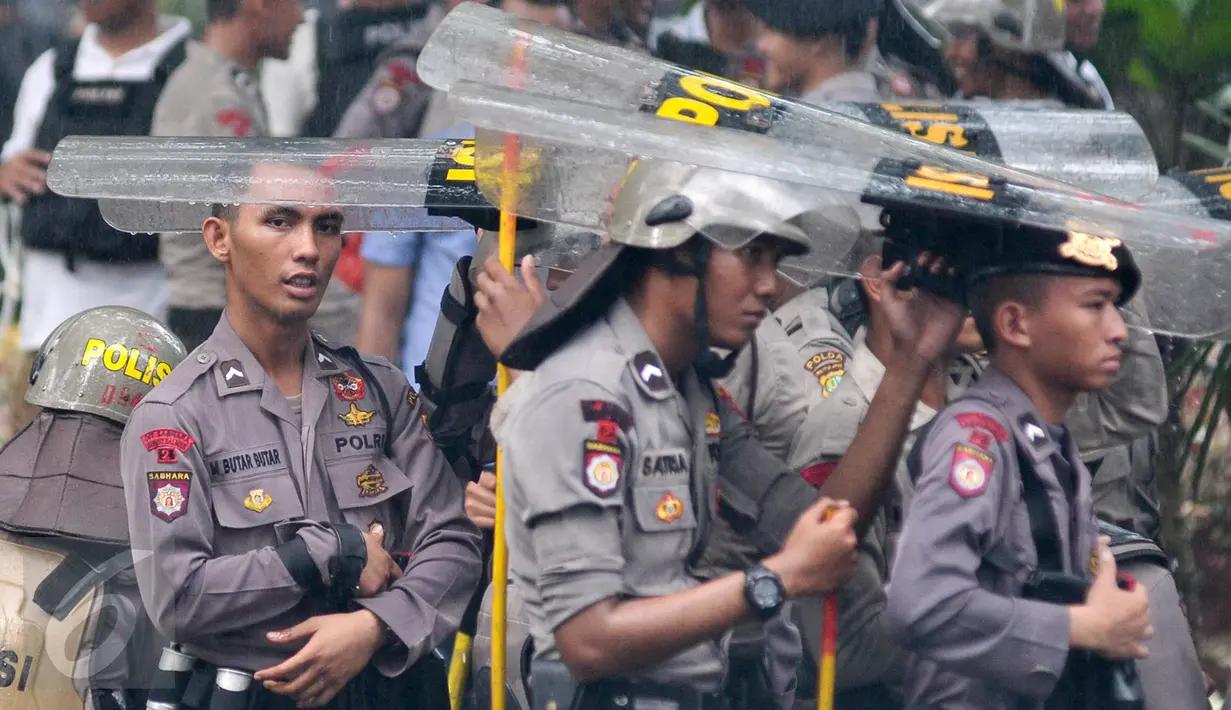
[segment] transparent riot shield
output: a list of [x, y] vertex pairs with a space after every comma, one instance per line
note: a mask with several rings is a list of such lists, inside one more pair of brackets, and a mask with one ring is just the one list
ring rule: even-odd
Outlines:
[[[905, 200], [958, 212], [970, 219], [1033, 226], [1058, 233], [1077, 232], [1121, 240], [1131, 248], [1146, 277], [1144, 293], [1155, 331], [1192, 337], [1209, 337], [1231, 326], [1231, 313], [1210, 288], [1231, 278], [1231, 225], [1210, 219], [1149, 209], [1076, 189], [1029, 173], [1019, 182], [1002, 167], [973, 158], [983, 171], [957, 171], [925, 161], [926, 143], [912, 141], [897, 149], [866, 135], [877, 130], [861, 123], [850, 129], [842, 148], [794, 143], [727, 128], [709, 128], [555, 98], [529, 96], [523, 92], [465, 83], [454, 86], [449, 101], [456, 115], [477, 127], [476, 161], [485, 165], [502, 149], [506, 132], [518, 134], [524, 150], [534, 152], [537, 180], [518, 192], [515, 212], [530, 218], [601, 225], [604, 215], [594, 207], [595, 199], [617, 189], [633, 158], [654, 158], [750, 174], [821, 189], [849, 205]], [[477, 176], [481, 190], [493, 203], [500, 198], [499, 172], [479, 169]], [[834, 263], [820, 263], [812, 267], [836, 272]], [[582, 202], [568, 201], [581, 191], [590, 196]]]
[[428, 141], [408, 140], [360, 141], [321, 139], [234, 139], [115, 137], [67, 137], [56, 146], [48, 172], [48, 186], [64, 196], [99, 199], [104, 218], [117, 229], [137, 233], [166, 232], [198, 232], [215, 205], [266, 204], [334, 205], [343, 212], [346, 231], [452, 231], [471, 227], [496, 229], [499, 212], [480, 195], [475, 185], [473, 140]]
[[645, 55], [611, 46], [586, 37], [518, 19], [482, 4], [464, 3], [453, 10], [436, 29], [416, 63], [420, 76], [432, 87], [449, 92], [462, 81], [499, 86], [516, 85], [530, 93], [711, 126], [742, 130], [792, 142], [836, 146], [850, 134], [851, 123], [872, 124], [886, 129], [876, 137], [890, 149], [900, 149], [913, 138], [927, 144], [928, 149], [915, 149], [921, 160], [953, 170], [975, 170], [978, 163], [962, 159], [969, 154], [1124, 199], [1136, 199], [1150, 190], [1158, 176], [1155, 158], [1143, 132], [1132, 118], [1123, 113], [1036, 108], [981, 102], [934, 104], [901, 103], [809, 105], [713, 76], [695, 72]]

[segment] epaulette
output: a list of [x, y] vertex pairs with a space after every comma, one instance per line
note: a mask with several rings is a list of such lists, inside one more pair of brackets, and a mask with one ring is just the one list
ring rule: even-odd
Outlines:
[[197, 380], [211, 371], [218, 360], [216, 353], [202, 346], [190, 353], [186, 358], [173, 368], [169, 374], [143, 398], [142, 402], [152, 402], [172, 404], [186, 394]]

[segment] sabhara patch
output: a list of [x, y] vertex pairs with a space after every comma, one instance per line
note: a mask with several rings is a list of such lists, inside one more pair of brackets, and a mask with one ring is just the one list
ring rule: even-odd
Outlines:
[[622, 463], [622, 457], [617, 454], [587, 449], [584, 456], [584, 466], [583, 481], [586, 487], [601, 498], [608, 498], [618, 490], [621, 476], [620, 470]]
[[362, 378], [348, 373], [331, 376], [331, 385], [338, 398], [344, 402], [356, 402], [362, 400], [366, 394], [366, 384]]
[[845, 356], [842, 352], [835, 350], [826, 350], [808, 359], [803, 368], [816, 378], [817, 383], [821, 387], [823, 396], [828, 397], [836, 388], [845, 374]]
[[191, 483], [191, 472], [148, 472], [147, 479], [151, 500], [151, 511], [153, 515], [167, 522], [171, 522], [185, 514], [190, 493]]
[[951, 487], [962, 497], [971, 497], [981, 494], [986, 490], [993, 466], [993, 458], [986, 452], [964, 444], [957, 444], [954, 450], [954, 456], [949, 479]]

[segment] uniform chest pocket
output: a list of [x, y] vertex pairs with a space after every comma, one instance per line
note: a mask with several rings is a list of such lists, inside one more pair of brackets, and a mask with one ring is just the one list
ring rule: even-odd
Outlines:
[[641, 531], [649, 533], [677, 532], [697, 528], [697, 520], [692, 502], [690, 458], [685, 450], [678, 448], [647, 451], [638, 461], [634, 474], [635, 481], [632, 492], [632, 505], [638, 527]]
[[[411, 482], [391, 460], [382, 456], [342, 459], [328, 464], [328, 473], [336, 501], [347, 523], [366, 529], [374, 522], [379, 522], [386, 527], [387, 533], [392, 533], [390, 526], [399, 527], [403, 521], [392, 519], [401, 513], [390, 506], [403, 503], [395, 499], [412, 488]], [[393, 534], [387, 534], [387, 542], [393, 541]]]
[[211, 485], [214, 512], [220, 526], [233, 529], [245, 529], [271, 525], [277, 522], [304, 517], [304, 511], [294, 482], [288, 469], [283, 468], [235, 480], [215, 480]]

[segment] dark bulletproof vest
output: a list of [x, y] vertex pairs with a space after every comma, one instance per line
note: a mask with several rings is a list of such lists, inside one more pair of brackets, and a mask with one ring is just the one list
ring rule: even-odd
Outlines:
[[[149, 136], [154, 110], [167, 79], [185, 58], [185, 41], [181, 41], [168, 50], [148, 81], [77, 81], [72, 77], [80, 39], [57, 46], [54, 69], [55, 87], [36, 139], [35, 148], [51, 152], [63, 137], [74, 135], [106, 136], [110, 135]], [[115, 263], [155, 262], [158, 256], [158, 237], [154, 235], [133, 235], [120, 232], [107, 224], [101, 214], [96, 200], [63, 197], [48, 190], [29, 201], [23, 211], [23, 242], [27, 247], [64, 254], [70, 271], [78, 258]]]

